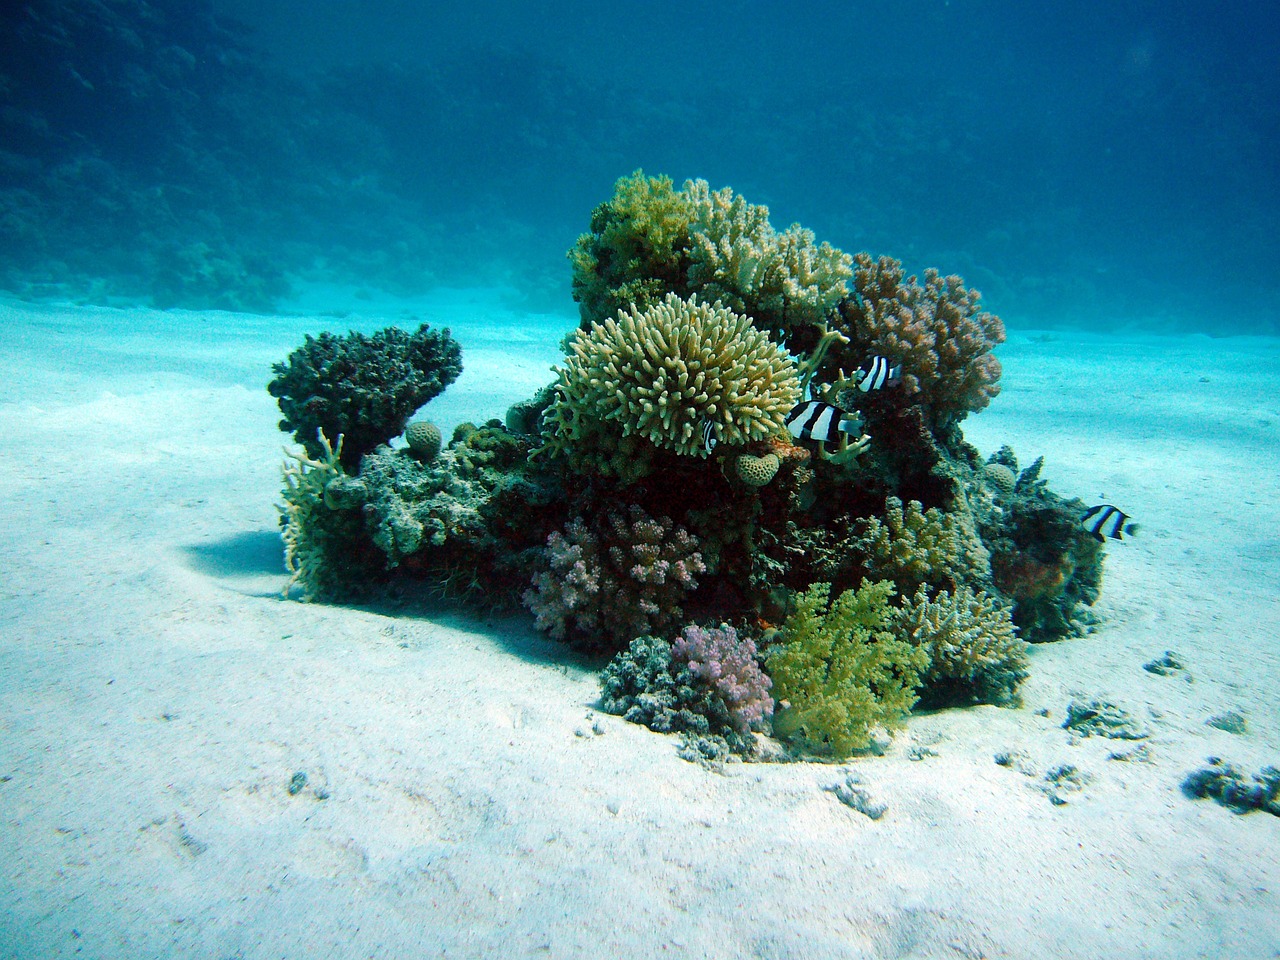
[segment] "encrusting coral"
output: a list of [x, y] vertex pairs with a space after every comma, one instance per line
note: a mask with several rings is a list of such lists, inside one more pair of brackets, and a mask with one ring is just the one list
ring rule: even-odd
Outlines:
[[626, 512], [611, 509], [591, 524], [582, 516], [574, 517], [562, 531], [553, 531], [548, 538], [544, 569], [537, 573], [522, 599], [536, 617], [536, 625], [558, 639], [566, 639], [588, 649], [616, 648], [641, 634], [659, 632], [678, 622], [682, 614], [681, 599], [699, 586], [696, 577], [707, 570], [696, 538], [669, 518], [655, 519], [633, 503]]
[[809, 753], [841, 757], [870, 744], [873, 728], [899, 725], [916, 701], [915, 690], [928, 663], [927, 652], [897, 636], [893, 630], [892, 583], [879, 580], [845, 592], [829, 604], [830, 584], [817, 583], [795, 597], [795, 609], [781, 628], [781, 641], [770, 648], [765, 661], [778, 705], [774, 718], [774, 734], [793, 741]]
[[[557, 385], [557, 396], [543, 416], [550, 451], [568, 456], [578, 467], [593, 464], [600, 473], [614, 472], [613, 457], [624, 440], [635, 436], [654, 448], [689, 457], [706, 457], [703, 431], [709, 424], [719, 442], [733, 447], [783, 432], [783, 418], [799, 397], [795, 361], [746, 318], [715, 304], [670, 296], [642, 311], [635, 309], [575, 334]], [[632, 462], [641, 456], [632, 444]]]
[[317, 430], [330, 437], [344, 436], [341, 464], [353, 471], [363, 455], [401, 433], [414, 412], [445, 389], [461, 373], [461, 349], [446, 329], [436, 332], [423, 323], [414, 333], [390, 326], [370, 336], [354, 332], [344, 337], [322, 332], [318, 337], [307, 336], [304, 345], [291, 352], [285, 362], [272, 365], [276, 376], [267, 386], [284, 416], [279, 425], [282, 431], [291, 431], [313, 459], [324, 453], [317, 439]]
[[944, 590], [932, 598], [923, 585], [896, 615], [897, 627], [908, 641], [929, 653], [929, 665], [922, 677], [921, 702], [928, 707], [962, 703], [985, 703], [1004, 705], [1016, 703], [1017, 687], [1028, 674], [1027, 644], [1018, 638], [1007, 607], [989, 595], [962, 585], [952, 593]]

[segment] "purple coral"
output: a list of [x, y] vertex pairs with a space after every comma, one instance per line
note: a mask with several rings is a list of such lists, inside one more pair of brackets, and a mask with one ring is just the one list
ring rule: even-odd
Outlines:
[[549, 569], [536, 574], [522, 601], [536, 615], [536, 626], [559, 639], [573, 639], [590, 648], [624, 644], [637, 636], [662, 631], [681, 618], [681, 596], [697, 588], [696, 575], [706, 572], [697, 538], [668, 518], [654, 519], [636, 504], [623, 511], [610, 511], [592, 525], [580, 516], [571, 520], [562, 532], [554, 532], [548, 537], [546, 555]]
[[769, 692], [773, 683], [757, 662], [757, 649], [754, 640], [749, 637], [739, 637], [732, 626], [723, 623], [719, 628], [706, 629], [696, 625], [686, 626], [681, 637], [672, 644], [672, 659], [686, 662], [690, 671], [705, 682], [724, 703], [735, 729], [742, 734], [773, 716], [774, 701]]
[[945, 426], [986, 407], [999, 390], [1000, 364], [990, 351], [1005, 340], [1005, 328], [1000, 318], [981, 309], [979, 292], [965, 288], [960, 276], [942, 276], [935, 270], [926, 270], [923, 283], [914, 276], [905, 278], [900, 262], [889, 257], [875, 259], [862, 252], [855, 256], [855, 285], [858, 295], [843, 306], [846, 323], [861, 351], [895, 358], [903, 367], [903, 388], [927, 403], [937, 424]]

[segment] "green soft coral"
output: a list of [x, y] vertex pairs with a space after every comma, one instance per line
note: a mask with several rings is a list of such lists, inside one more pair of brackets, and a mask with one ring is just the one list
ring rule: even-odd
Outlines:
[[767, 669], [773, 681], [772, 693], [782, 707], [774, 716], [774, 733], [815, 754], [843, 757], [870, 744], [872, 730], [878, 726], [889, 728], [899, 725], [916, 701], [915, 692], [929, 659], [925, 650], [895, 636], [891, 628], [894, 614], [889, 601], [894, 593], [893, 583], [879, 580], [842, 593], [834, 602], [829, 602], [830, 584], [817, 583], [796, 597], [796, 608], [782, 627], [782, 641], [772, 647], [767, 656]]

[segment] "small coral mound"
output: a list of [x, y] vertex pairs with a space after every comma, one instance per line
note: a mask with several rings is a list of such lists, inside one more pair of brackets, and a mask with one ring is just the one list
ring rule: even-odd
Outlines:
[[344, 337], [322, 332], [319, 337], [307, 336], [304, 345], [291, 352], [286, 362], [273, 364], [274, 379], [267, 385], [285, 417], [279, 422], [280, 430], [291, 431], [313, 460], [325, 455], [316, 433], [345, 437], [341, 458], [343, 466], [353, 471], [362, 456], [401, 433], [414, 412], [445, 389], [461, 372], [461, 350], [447, 329], [437, 332], [424, 323], [413, 333], [391, 326], [370, 336], [354, 332]]
[[869, 745], [874, 727], [896, 727], [914, 705], [922, 671], [928, 666], [927, 652], [894, 635], [889, 600], [895, 590], [889, 581], [879, 581], [846, 591], [829, 605], [830, 584], [816, 584], [796, 597], [796, 608], [781, 628], [782, 641], [770, 649], [765, 663], [774, 683], [772, 692], [780, 705], [774, 716], [774, 732], [813, 753], [841, 757]]
[[696, 538], [669, 518], [654, 519], [636, 504], [625, 513], [612, 509], [593, 525], [580, 516], [571, 520], [563, 530], [549, 534], [546, 551], [547, 568], [535, 575], [522, 600], [536, 616], [536, 626], [558, 639], [566, 639], [591, 650], [615, 647], [641, 634], [663, 631], [681, 618], [680, 598], [697, 588], [696, 576], [707, 572]]
[[1280, 817], [1280, 769], [1268, 766], [1250, 778], [1235, 766], [1216, 757], [1208, 759], [1209, 765], [1188, 775], [1181, 786], [1184, 794], [1191, 798], [1212, 798], [1238, 814], [1261, 810]]
[[776, 453], [768, 453], [761, 457], [748, 454], [742, 454], [735, 458], [734, 465], [736, 475], [746, 485], [752, 487], [761, 487], [767, 485], [776, 475], [782, 462]]
[[545, 416], [550, 448], [557, 452], [589, 456], [594, 446], [602, 473], [620, 439], [637, 437], [653, 447], [684, 456], [705, 457], [703, 427], [710, 423], [721, 443], [738, 446], [783, 431], [783, 418], [800, 396], [794, 360], [746, 319], [718, 305], [670, 296], [644, 311], [635, 309], [575, 335], [558, 384], [558, 395]]
[[923, 585], [897, 615], [898, 626], [905, 638], [929, 654], [929, 666], [924, 674], [921, 701], [926, 707], [962, 703], [988, 703], [1002, 705], [1016, 703], [1018, 686], [1028, 674], [1027, 644], [1018, 638], [1007, 608], [990, 596], [962, 585], [953, 594], [943, 591], [931, 600]]
[[696, 625], [686, 626], [682, 635], [671, 647], [674, 661], [686, 663], [689, 671], [707, 685], [725, 707], [734, 728], [745, 735], [750, 729], [763, 726], [773, 714], [774, 700], [769, 694], [771, 680], [761, 669], [756, 659], [757, 653], [755, 642], [749, 637], [740, 637], [732, 626], [723, 623], [719, 628], [706, 629]]
[[409, 450], [416, 459], [425, 463], [434, 460], [439, 454], [442, 448], [443, 438], [439, 427], [429, 421], [416, 421], [411, 423], [406, 427], [404, 435]]

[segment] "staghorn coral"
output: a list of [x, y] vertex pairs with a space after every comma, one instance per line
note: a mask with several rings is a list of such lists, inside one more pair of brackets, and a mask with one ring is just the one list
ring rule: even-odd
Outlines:
[[1027, 644], [1018, 638], [1007, 607], [989, 595], [961, 585], [953, 594], [944, 590], [932, 599], [923, 585], [897, 613], [897, 628], [906, 639], [929, 654], [929, 666], [923, 676], [921, 700], [926, 707], [959, 703], [988, 703], [1000, 705], [1016, 703], [1016, 688], [1028, 674]]
[[813, 233], [797, 224], [778, 234], [770, 224], [768, 207], [750, 204], [727, 187], [713, 192], [704, 180], [687, 181], [683, 188], [691, 206], [689, 288], [751, 317], [757, 325], [783, 338], [796, 326], [821, 324], [848, 293], [848, 282], [852, 276], [852, 258], [827, 243], [817, 244]]
[[905, 596], [913, 593], [921, 584], [953, 588], [965, 584], [980, 585], [990, 580], [989, 554], [975, 532], [968, 514], [956, 512], [944, 512], [936, 508], [923, 509], [919, 501], [910, 501], [905, 508], [897, 497], [886, 499], [884, 522], [874, 516], [866, 520], [859, 546], [874, 577], [891, 579]]
[[275, 377], [267, 386], [285, 417], [279, 422], [280, 430], [291, 431], [313, 460], [325, 455], [316, 438], [318, 429], [328, 436], [345, 436], [341, 460], [344, 467], [354, 471], [363, 455], [402, 432], [410, 416], [454, 381], [461, 372], [461, 349], [445, 329], [435, 333], [424, 323], [413, 333], [391, 326], [370, 336], [354, 332], [344, 337], [322, 332], [319, 337], [307, 336], [304, 345], [290, 353], [286, 361], [272, 366]]
[[[566, 456], [577, 470], [592, 467], [606, 475], [628, 469], [632, 476], [649, 465], [643, 445], [685, 456], [706, 457], [702, 436], [704, 421], [714, 424], [720, 442], [735, 446], [782, 432], [784, 417], [799, 396], [794, 360], [745, 318], [691, 296], [688, 302], [669, 294], [664, 301], [642, 312], [636, 309], [574, 335], [563, 370], [559, 370], [558, 394], [543, 417], [548, 450]], [[617, 464], [617, 453], [633, 436], [644, 443], [631, 445], [628, 465]]]
[[611, 510], [590, 525], [581, 515], [570, 520], [563, 531], [554, 531], [548, 536], [543, 569], [537, 573], [523, 596], [524, 605], [535, 614], [537, 628], [591, 650], [615, 647], [640, 634], [658, 632], [670, 626], [681, 618], [680, 598], [697, 588], [696, 576], [707, 572], [697, 539], [669, 518], [654, 519], [634, 503], [626, 512]]
[[640, 169], [616, 182], [613, 197], [593, 210], [590, 232], [581, 235], [568, 255], [573, 267], [573, 297], [578, 302], [584, 330], [633, 307], [642, 311], [670, 292], [687, 293], [686, 274], [688, 267], [688, 231], [693, 209], [686, 195], [674, 189], [670, 177], [646, 177]]
[[925, 651], [893, 635], [893, 613], [888, 601], [894, 592], [892, 582], [864, 582], [860, 589], [845, 591], [829, 604], [830, 584], [817, 583], [796, 597], [796, 608], [781, 628], [781, 642], [770, 648], [766, 661], [778, 707], [774, 719], [774, 732], [813, 753], [841, 757], [868, 745], [875, 726], [893, 727], [901, 722], [916, 700], [915, 690], [928, 661]]
[[935, 429], [942, 429], [987, 406], [999, 390], [1000, 364], [990, 351], [1005, 340], [1004, 324], [998, 317], [981, 309], [979, 292], [965, 288], [959, 276], [942, 276], [935, 270], [925, 270], [923, 283], [915, 276], [905, 277], [900, 263], [892, 258], [855, 254], [854, 295], [842, 305], [843, 329], [852, 344], [831, 353], [854, 367], [866, 355], [881, 354], [902, 364], [902, 390], [926, 406]]
[[732, 626], [722, 623], [719, 628], [708, 629], [695, 625], [686, 626], [680, 638], [672, 644], [671, 653], [674, 661], [686, 663], [689, 671], [703, 682], [724, 705], [734, 729], [745, 735], [750, 729], [764, 727], [774, 711], [774, 699], [768, 694], [772, 684], [757, 662], [756, 643], [749, 637], [740, 637]]

